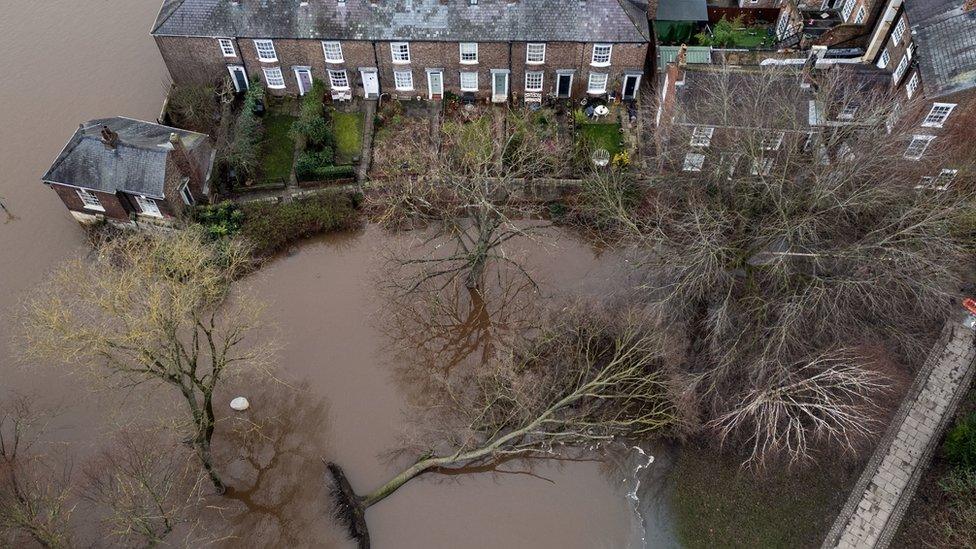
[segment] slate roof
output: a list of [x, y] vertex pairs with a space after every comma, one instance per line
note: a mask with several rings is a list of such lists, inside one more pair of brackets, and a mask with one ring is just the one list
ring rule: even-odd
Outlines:
[[[42, 177], [42, 181], [113, 193], [121, 191], [163, 199], [168, 154], [172, 149], [169, 136], [174, 132], [179, 134], [188, 152], [202, 167], [205, 174], [209, 167], [212, 149], [207, 135], [122, 117], [90, 120], [79, 127], [49, 169]], [[102, 142], [101, 129], [105, 125], [118, 134], [118, 144], [114, 150], [108, 147]]]
[[706, 0], [660, 0], [657, 10], [655, 20], [666, 21], [709, 21]]
[[963, 11], [964, 0], [906, 0], [905, 5], [915, 41], [918, 47], [918, 62], [927, 96], [937, 97], [976, 87], [976, 10]]
[[152, 30], [153, 35], [298, 39], [439, 41], [552, 41], [640, 43], [650, 41], [646, 12], [639, 0], [481, 0], [474, 6], [467, 0], [379, 0], [375, 3], [365, 0], [347, 0], [341, 4], [334, 0], [311, 0], [307, 6], [301, 7], [298, 0], [242, 0], [235, 7], [230, 0], [165, 0]]

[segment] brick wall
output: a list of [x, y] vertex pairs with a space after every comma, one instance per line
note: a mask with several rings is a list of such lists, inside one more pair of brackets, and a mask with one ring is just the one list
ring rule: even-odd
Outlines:
[[[156, 37], [157, 44], [175, 83], [206, 83], [227, 75], [227, 65], [244, 65], [250, 78], [266, 82], [263, 68], [280, 67], [286, 87], [268, 92], [281, 95], [298, 93], [298, 84], [293, 68], [297, 66], [310, 67], [314, 78], [329, 84], [327, 69], [346, 69], [353, 95], [361, 98], [364, 92], [359, 68], [377, 68], [381, 92], [412, 98], [418, 95], [425, 99], [429, 97], [427, 68], [436, 68], [444, 70], [444, 90], [460, 95], [460, 72], [477, 72], [479, 76], [477, 95], [482, 99], [491, 95], [491, 69], [510, 69], [509, 91], [522, 98], [525, 88], [524, 74], [527, 70], [544, 72], [543, 93], [547, 95], [555, 92], [557, 70], [574, 70], [573, 97], [585, 96], [590, 71], [608, 73], [607, 91], [619, 93], [625, 71], [643, 71], [647, 58], [648, 44], [614, 44], [610, 67], [590, 67], [593, 44], [565, 42], [547, 42], [545, 62], [541, 65], [526, 65], [526, 43], [483, 42], [478, 45], [478, 64], [461, 64], [458, 42], [410, 42], [411, 63], [393, 64], [389, 42], [341, 41], [344, 63], [326, 63], [320, 40], [273, 40], [278, 61], [264, 63], [258, 59], [253, 39], [235, 39], [236, 57], [223, 57], [216, 38]], [[414, 90], [399, 92], [395, 89], [394, 70], [411, 70]]]
[[124, 221], [129, 221], [129, 215], [130, 207], [124, 204], [118, 195], [112, 193], [108, 193], [96, 191], [89, 191], [97, 196], [105, 212], [85, 208], [84, 205], [75, 188], [57, 184], [50, 184], [50, 186], [57, 194], [68, 209], [90, 215], [103, 215], [109, 218]]

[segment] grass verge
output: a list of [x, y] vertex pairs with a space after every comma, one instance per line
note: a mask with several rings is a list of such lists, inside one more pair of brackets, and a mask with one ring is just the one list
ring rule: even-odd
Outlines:
[[363, 123], [363, 114], [358, 112], [332, 112], [333, 131], [335, 138], [335, 164], [351, 164], [354, 158], [360, 156], [362, 145]]
[[295, 146], [294, 141], [289, 132], [296, 118], [292, 116], [283, 114], [270, 114], [265, 117], [263, 124], [266, 131], [261, 146], [261, 183], [271, 183], [289, 180], [294, 159]]
[[859, 463], [814, 466], [808, 469], [791, 471], [781, 469], [768, 471], [760, 477], [748, 471], [740, 470], [738, 460], [689, 445], [680, 452], [673, 474], [676, 480], [672, 497], [676, 534], [685, 548], [748, 547], [775, 548], [818, 547], [844, 502], [861, 469]]

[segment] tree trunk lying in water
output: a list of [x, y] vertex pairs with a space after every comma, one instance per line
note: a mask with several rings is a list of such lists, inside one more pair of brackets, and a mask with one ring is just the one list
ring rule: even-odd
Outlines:
[[332, 496], [336, 504], [336, 516], [344, 521], [349, 531], [350, 536], [357, 541], [359, 549], [370, 549], [370, 540], [365, 518], [365, 507], [353, 490], [341, 467], [334, 463], [328, 461], [327, 466], [332, 478]]

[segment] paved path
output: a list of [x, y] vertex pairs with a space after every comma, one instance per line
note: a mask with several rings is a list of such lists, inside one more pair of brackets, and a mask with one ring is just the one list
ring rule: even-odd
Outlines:
[[823, 549], [834, 548], [843, 549], [886, 548], [891, 541], [944, 430], [972, 379], [976, 354], [973, 331], [956, 322], [949, 322], [918, 375], [910, 391], [903, 402], [823, 544]]

